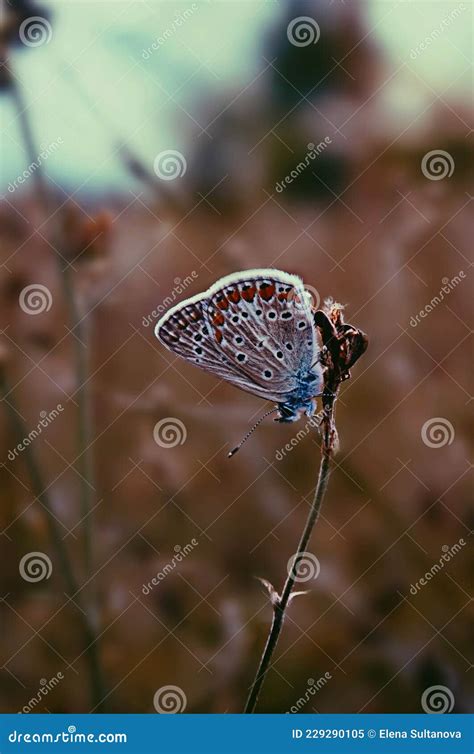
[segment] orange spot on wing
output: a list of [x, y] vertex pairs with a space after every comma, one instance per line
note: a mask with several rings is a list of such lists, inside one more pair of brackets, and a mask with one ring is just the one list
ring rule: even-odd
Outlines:
[[229, 301], [236, 304], [240, 301], [240, 294], [238, 289], [237, 288], [235, 289], [226, 291], [226, 294]]
[[255, 296], [256, 292], [256, 287], [254, 286], [244, 286], [243, 290], [242, 291], [242, 297], [245, 301], [250, 302], [252, 302]]
[[228, 308], [229, 304], [229, 303], [226, 297], [222, 294], [216, 298], [216, 304], [218, 308], [222, 310], [226, 310]]
[[220, 312], [216, 312], [213, 317], [212, 321], [215, 326], [220, 326], [224, 325], [225, 319], [224, 315]]
[[271, 283], [262, 283], [259, 288], [259, 295], [261, 299], [265, 301], [269, 301], [273, 296], [275, 292], [275, 285]]
[[222, 331], [217, 328], [214, 329], [214, 334], [216, 341], [220, 344], [222, 340]]

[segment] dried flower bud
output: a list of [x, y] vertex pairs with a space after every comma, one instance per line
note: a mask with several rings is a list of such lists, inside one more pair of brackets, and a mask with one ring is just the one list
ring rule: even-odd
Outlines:
[[90, 217], [75, 206], [71, 204], [62, 209], [62, 231], [63, 239], [62, 246], [67, 251], [66, 256], [78, 264], [94, 262], [104, 257], [108, 249], [108, 241], [113, 219], [110, 213], [105, 210], [100, 210], [94, 217]]
[[94, 218], [86, 218], [83, 224], [81, 241], [83, 248], [80, 260], [88, 261], [92, 258], [102, 257], [107, 253], [108, 247], [108, 243], [113, 220], [112, 216], [107, 210], [101, 210]]
[[324, 303], [324, 310], [333, 324], [338, 330], [344, 323], [344, 316], [343, 318], [344, 305], [341, 304], [335, 301], [331, 298], [327, 298]]

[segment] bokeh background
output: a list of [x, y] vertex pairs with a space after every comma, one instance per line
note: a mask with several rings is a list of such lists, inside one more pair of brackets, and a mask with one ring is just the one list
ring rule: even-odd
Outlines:
[[[174, 303], [205, 289], [222, 275], [247, 268], [272, 266], [300, 274], [320, 302], [330, 295], [346, 304], [346, 318], [369, 334], [370, 348], [341, 392], [337, 415], [341, 443], [324, 508], [309, 548], [320, 573], [300, 586], [309, 592], [293, 602], [257, 709], [262, 712], [426, 712], [435, 686], [442, 708], [462, 712], [472, 709], [472, 480], [470, 415], [472, 192], [472, 2], [374, 0], [136, 2], [3, 0], [0, 34], [1, 191], [0, 487], [1, 711], [85, 712], [95, 710], [156, 713], [165, 704], [189, 712], [241, 712], [269, 627], [272, 609], [258, 576], [281, 588], [310, 504], [318, 466], [318, 437], [303, 424], [276, 425], [269, 418], [230, 462], [225, 456], [268, 405], [171, 356], [153, 337], [156, 318]], [[308, 159], [308, 144], [322, 144], [318, 155]]]

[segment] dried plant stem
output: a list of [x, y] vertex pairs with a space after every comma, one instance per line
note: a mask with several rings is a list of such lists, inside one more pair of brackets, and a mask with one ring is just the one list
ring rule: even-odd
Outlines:
[[88, 354], [90, 343], [88, 323], [82, 315], [77, 301], [69, 266], [60, 267], [64, 294], [69, 310], [69, 314], [74, 334], [73, 344], [75, 355], [77, 386], [75, 394], [78, 406], [78, 419], [77, 442], [78, 448], [77, 469], [80, 475], [81, 501], [81, 515], [83, 534], [84, 558], [84, 568], [86, 576], [90, 576], [93, 565], [92, 540], [92, 519], [91, 515], [94, 504], [95, 480], [91, 447], [93, 441], [91, 399], [88, 377], [89, 368], [88, 359]]
[[[41, 470], [32, 447], [28, 444], [24, 444], [23, 451], [26, 465], [30, 476], [33, 494], [40, 504], [45, 515], [52, 544], [60, 565], [59, 569], [64, 580], [68, 598], [78, 607], [78, 614], [84, 638], [85, 647], [84, 652], [88, 662], [91, 685], [91, 696], [92, 706], [98, 711], [104, 711], [105, 688], [99, 654], [98, 638], [92, 621], [82, 603], [81, 590], [76, 579], [68, 551], [62, 537], [58, 521], [54, 513]], [[14, 402], [11, 387], [3, 370], [0, 370], [0, 396], [5, 405], [15, 436], [20, 443], [28, 436], [28, 430]]]
[[[273, 620], [262, 657], [245, 707], [244, 713], [254, 713], [259, 694], [269, 668], [272, 656], [278, 641], [283, 624], [287, 607], [289, 603], [297, 574], [295, 565], [289, 572], [281, 596], [275, 598], [273, 606]], [[317, 522], [328, 483], [330, 472], [330, 463], [332, 451], [323, 443], [318, 479], [311, 508], [294, 558], [294, 563], [297, 564], [299, 558], [306, 550], [314, 527]]]
[[[92, 521], [91, 516], [94, 500], [94, 479], [91, 446], [92, 440], [91, 402], [88, 384], [88, 354], [89, 334], [87, 324], [81, 312], [72, 280], [71, 267], [59, 252], [56, 257], [65, 301], [68, 308], [71, 331], [74, 335], [73, 342], [76, 369], [78, 416], [77, 441], [78, 448], [77, 465], [81, 488], [80, 504], [82, 525], [84, 560], [84, 571], [87, 577], [91, 575], [93, 566], [92, 547]], [[103, 711], [104, 685], [98, 650], [96, 630], [96, 595], [91, 589], [85, 599], [79, 596], [80, 589], [76, 580], [68, 551], [61, 536], [57, 521], [52, 511], [40, 468], [31, 449], [26, 447], [25, 457], [35, 494], [47, 516], [50, 535], [61, 565], [67, 589], [79, 608], [90, 671], [93, 706], [99, 711]], [[38, 197], [46, 217], [55, 214], [48, 187], [41, 164], [37, 164], [38, 152], [26, 105], [20, 88], [11, 70], [11, 95], [17, 110], [20, 130], [29, 162], [37, 166], [32, 175]], [[28, 434], [18, 413], [11, 408], [12, 420], [21, 440]], [[64, 247], [63, 231], [57, 217], [55, 224], [55, 242]], [[2, 387], [6, 384], [3, 376]]]
[[[80, 498], [84, 553], [84, 568], [86, 576], [90, 576], [93, 564], [92, 551], [92, 528], [91, 513], [94, 502], [94, 480], [92, 456], [90, 448], [92, 439], [91, 422], [91, 403], [87, 377], [88, 373], [87, 352], [88, 338], [87, 323], [81, 313], [71, 275], [71, 267], [58, 253], [57, 260], [64, 296], [68, 309], [71, 329], [74, 334], [73, 344], [76, 365], [78, 416], [78, 447], [77, 468], [80, 478], [81, 494]], [[20, 89], [12, 74], [11, 92], [18, 114], [20, 129], [30, 164], [37, 164], [38, 154], [26, 106]], [[41, 164], [39, 164], [33, 173], [33, 178], [39, 199], [46, 214], [50, 215], [53, 209]], [[58, 228], [56, 242], [62, 245], [62, 231]]]
[[319, 514], [329, 481], [331, 459], [338, 446], [338, 439], [334, 416], [336, 399], [341, 383], [350, 377], [350, 368], [367, 349], [368, 341], [366, 334], [351, 325], [344, 323], [343, 306], [329, 299], [323, 310], [314, 310], [313, 315], [314, 325], [318, 328], [322, 344], [320, 359], [324, 369], [324, 388], [322, 392], [321, 451], [321, 459], [318, 479], [312, 504], [297, 550], [292, 562], [281, 596], [266, 582], [270, 592], [274, 614], [268, 638], [255, 679], [252, 685], [245, 709], [245, 713], [253, 713], [281, 631], [287, 607], [291, 600], [293, 587], [297, 576], [297, 565], [304, 555]]

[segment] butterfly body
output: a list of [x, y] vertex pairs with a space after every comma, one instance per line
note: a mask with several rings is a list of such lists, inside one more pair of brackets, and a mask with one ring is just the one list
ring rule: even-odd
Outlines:
[[316, 397], [321, 394], [323, 387], [323, 368], [320, 362], [320, 343], [317, 329], [314, 324], [310, 297], [299, 277], [274, 269], [256, 269], [233, 274], [219, 280], [205, 292], [192, 297], [169, 310], [156, 325], [155, 334], [167, 348], [188, 361], [246, 391], [277, 403], [279, 422], [294, 422], [304, 414], [312, 416], [316, 409]]
[[302, 415], [311, 416], [315, 413], [317, 408], [316, 397], [321, 394], [321, 386], [318, 374], [311, 370], [299, 376], [299, 386], [285, 401], [277, 404], [278, 410], [278, 415], [277, 420], [284, 423], [293, 422], [299, 420]]

